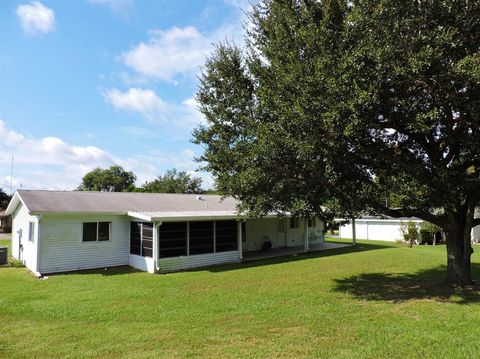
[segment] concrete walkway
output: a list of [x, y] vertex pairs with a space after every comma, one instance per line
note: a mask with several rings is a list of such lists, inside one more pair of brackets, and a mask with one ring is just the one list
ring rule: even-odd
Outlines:
[[0, 240], [7, 240], [11, 239], [11, 233], [5, 233], [0, 231]]
[[[304, 246], [296, 246], [292, 247], [273, 248], [263, 251], [243, 252], [243, 262], [277, 257], [283, 256], [294, 255], [304, 253]], [[347, 247], [351, 246], [351, 244], [340, 244], [336, 243], [322, 242], [324, 243], [312, 244], [311, 243], [309, 252], [321, 251], [340, 248]]]

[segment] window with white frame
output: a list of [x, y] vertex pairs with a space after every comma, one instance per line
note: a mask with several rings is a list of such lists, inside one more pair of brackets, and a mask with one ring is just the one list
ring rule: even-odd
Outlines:
[[83, 225], [83, 242], [94, 242], [109, 241], [110, 239], [111, 226], [111, 222], [84, 222]]
[[28, 239], [30, 242], [34, 242], [35, 234], [35, 222], [29, 222], [29, 232]]

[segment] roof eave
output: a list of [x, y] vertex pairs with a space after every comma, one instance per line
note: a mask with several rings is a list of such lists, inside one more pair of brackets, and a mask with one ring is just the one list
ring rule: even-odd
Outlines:
[[18, 192], [15, 192], [15, 193], [9, 203], [6, 210], [5, 211], [5, 215], [12, 215], [21, 203], [25, 205], [22, 200]]

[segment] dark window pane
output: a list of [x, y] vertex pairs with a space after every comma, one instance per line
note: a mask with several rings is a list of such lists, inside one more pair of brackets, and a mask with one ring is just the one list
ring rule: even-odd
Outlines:
[[168, 257], [187, 256], [187, 222], [168, 222], [164, 223], [160, 226], [159, 243], [159, 257], [162, 258]]
[[143, 223], [142, 226], [142, 256], [147, 257], [152, 257], [153, 255], [153, 224], [151, 223]]
[[221, 252], [238, 250], [237, 227], [237, 222], [233, 220], [234, 221], [218, 221], [214, 224], [216, 224], [216, 252]]
[[91, 241], [96, 241], [97, 231], [97, 223], [95, 222], [91, 223], [83, 223], [83, 240], [84, 242]]
[[295, 228], [299, 228], [299, 218], [297, 217], [291, 217], [290, 220], [290, 228], [294, 229]]
[[130, 252], [131, 254], [140, 255], [140, 248], [141, 242], [140, 237], [141, 223], [135, 222], [131, 222], [130, 244]]
[[214, 222], [212, 221], [204, 222], [190, 222], [190, 235], [189, 239], [190, 247], [190, 255], [210, 253], [214, 253], [213, 242], [213, 228]]
[[98, 241], [106, 241], [110, 240], [110, 222], [99, 222], [98, 225]]

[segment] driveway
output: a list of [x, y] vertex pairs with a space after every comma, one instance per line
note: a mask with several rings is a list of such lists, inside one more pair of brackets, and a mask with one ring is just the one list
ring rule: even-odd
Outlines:
[[10, 240], [11, 238], [11, 234], [9, 233], [0, 232], [0, 240]]

